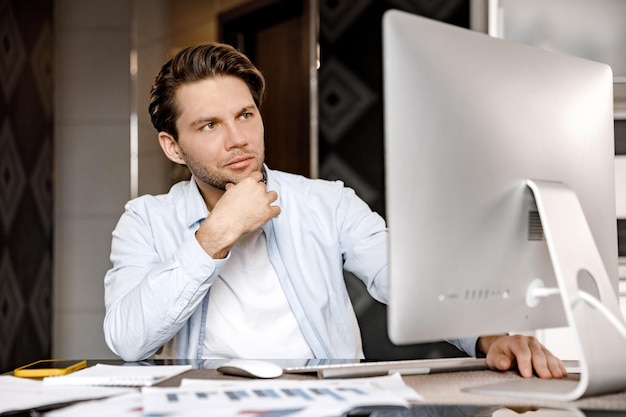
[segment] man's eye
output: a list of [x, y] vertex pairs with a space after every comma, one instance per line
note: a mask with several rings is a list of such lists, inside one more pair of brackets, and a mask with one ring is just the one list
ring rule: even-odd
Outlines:
[[215, 128], [215, 122], [209, 122], [202, 126], [202, 130], [211, 130]]
[[252, 117], [252, 113], [250, 112], [244, 112], [246, 113], [242, 113], [241, 118], [243, 119], [247, 119], [251, 117]]

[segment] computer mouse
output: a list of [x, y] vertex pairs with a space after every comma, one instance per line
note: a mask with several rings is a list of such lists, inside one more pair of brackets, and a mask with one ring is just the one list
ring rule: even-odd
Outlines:
[[278, 365], [269, 361], [245, 359], [231, 359], [222, 364], [217, 367], [218, 371], [226, 375], [241, 376], [251, 378], [275, 378], [280, 377], [283, 373], [283, 369]]

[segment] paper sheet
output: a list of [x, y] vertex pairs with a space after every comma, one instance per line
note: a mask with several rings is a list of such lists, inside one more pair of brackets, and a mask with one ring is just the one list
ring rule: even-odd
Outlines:
[[143, 417], [142, 404], [142, 393], [135, 391], [130, 393], [95, 401], [86, 401], [46, 413], [44, 417], [139, 417]]
[[284, 379], [243, 381], [239, 380], [184, 380], [179, 388], [146, 387], [142, 389], [144, 414], [193, 417], [205, 415], [209, 408], [212, 416], [259, 415], [304, 416], [337, 416], [354, 409], [374, 407], [407, 408], [410, 400], [420, 400], [419, 395], [405, 385], [398, 374], [387, 377], [339, 380], [302, 380]]
[[43, 381], [4, 375], [0, 377], [0, 413], [13, 411], [28, 410], [51, 405], [60, 404], [76, 401], [101, 398], [113, 396], [137, 390], [135, 389], [127, 388], [97, 387], [56, 387], [44, 386]]

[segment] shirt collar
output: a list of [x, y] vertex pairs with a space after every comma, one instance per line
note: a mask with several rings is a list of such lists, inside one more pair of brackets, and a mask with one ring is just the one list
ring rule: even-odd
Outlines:
[[190, 227], [196, 223], [202, 221], [208, 216], [209, 212], [194, 177], [192, 176], [185, 188], [184, 206], [186, 210], [186, 218], [187, 226]]

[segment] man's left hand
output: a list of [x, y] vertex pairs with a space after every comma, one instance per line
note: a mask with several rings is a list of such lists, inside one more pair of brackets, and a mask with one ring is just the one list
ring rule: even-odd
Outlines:
[[522, 377], [528, 378], [533, 376], [533, 371], [538, 377], [547, 379], [554, 378], [561, 378], [567, 376], [567, 371], [562, 361], [555, 356], [534, 337], [530, 336], [516, 335], [498, 335], [496, 336], [482, 336], [478, 338], [477, 348], [486, 355], [487, 364], [491, 369], [503, 371], [512, 369], [516, 367]]

